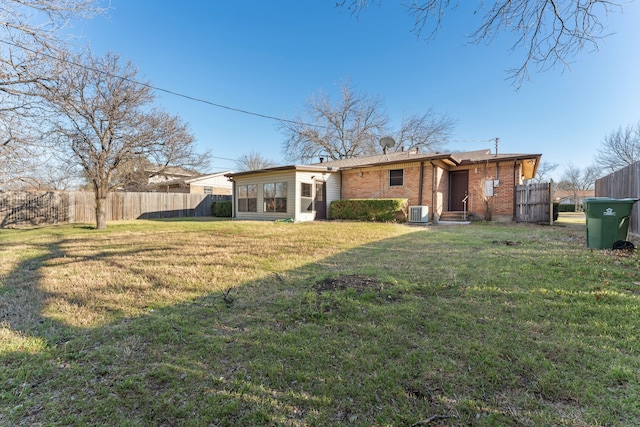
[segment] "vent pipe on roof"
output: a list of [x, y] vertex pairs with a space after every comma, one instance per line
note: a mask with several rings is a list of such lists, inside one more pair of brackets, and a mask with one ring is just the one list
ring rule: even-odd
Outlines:
[[320, 163], [323, 163], [324, 161], [324, 157], [320, 157], [319, 159]]

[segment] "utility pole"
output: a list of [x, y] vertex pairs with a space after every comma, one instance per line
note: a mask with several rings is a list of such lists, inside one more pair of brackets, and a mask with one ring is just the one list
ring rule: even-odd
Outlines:
[[495, 157], [499, 156], [498, 155], [499, 139], [497, 136], [495, 139]]

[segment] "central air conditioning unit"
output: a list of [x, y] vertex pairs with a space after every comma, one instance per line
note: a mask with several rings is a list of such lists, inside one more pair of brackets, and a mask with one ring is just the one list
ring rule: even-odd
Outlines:
[[424, 223], [428, 222], [429, 210], [429, 206], [409, 206], [409, 222], [414, 223]]

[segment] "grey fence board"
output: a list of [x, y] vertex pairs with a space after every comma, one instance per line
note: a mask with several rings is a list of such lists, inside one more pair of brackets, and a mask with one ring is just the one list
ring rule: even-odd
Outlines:
[[[596, 180], [595, 191], [596, 197], [627, 198], [640, 198], [640, 162], [635, 163], [602, 178]], [[640, 234], [640, 210], [637, 202], [632, 209], [629, 226], [629, 232], [636, 234]]]
[[[70, 223], [96, 223], [94, 194], [90, 192], [0, 192], [0, 228], [27, 226], [43, 224]], [[228, 196], [180, 193], [153, 193], [141, 192], [137, 193], [121, 192], [109, 193], [107, 200], [107, 221], [184, 217], [210, 216], [212, 202], [220, 200], [229, 200]]]
[[552, 207], [552, 183], [540, 183], [538, 184], [532, 184], [516, 186], [516, 222], [543, 223], [551, 223]]

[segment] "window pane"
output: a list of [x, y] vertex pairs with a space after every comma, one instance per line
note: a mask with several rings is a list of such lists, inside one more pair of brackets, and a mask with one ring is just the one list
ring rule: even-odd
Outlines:
[[321, 202], [323, 201], [323, 185], [325, 184], [318, 184], [320, 183], [316, 184], [316, 195], [315, 197], [316, 201]]
[[275, 184], [264, 184], [264, 198], [271, 198], [275, 197]]
[[238, 199], [238, 210], [242, 212], [246, 212], [247, 210], [247, 199]]
[[277, 198], [276, 200], [275, 198], [276, 203], [275, 210], [277, 212], [286, 212], [287, 210], [287, 199], [285, 198]]
[[392, 186], [402, 186], [403, 184], [403, 169], [397, 169], [395, 170], [389, 170], [389, 185]]
[[264, 199], [264, 211], [267, 212], [274, 212], [275, 210], [275, 200], [274, 198], [270, 198], [268, 199]]
[[313, 210], [313, 207], [312, 198], [304, 197], [301, 198], [300, 207], [300, 212], [309, 212]]
[[301, 183], [301, 197], [311, 197], [312, 195], [312, 185], [307, 183]]
[[246, 198], [247, 196], [247, 186], [243, 185], [238, 187], [238, 197], [241, 198]]
[[257, 198], [258, 192], [258, 186], [257, 184], [247, 185], [247, 197], [250, 198]]
[[247, 199], [247, 211], [252, 212], [257, 212], [257, 198], [249, 198], [251, 199]]
[[277, 183], [276, 186], [276, 197], [282, 197], [286, 198], [287, 196], [287, 183]]

